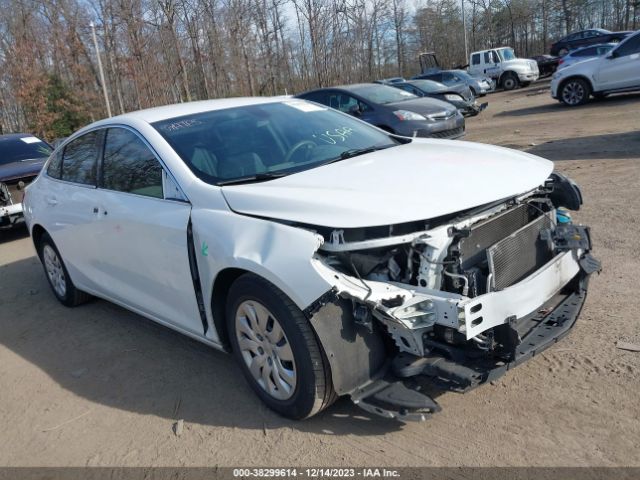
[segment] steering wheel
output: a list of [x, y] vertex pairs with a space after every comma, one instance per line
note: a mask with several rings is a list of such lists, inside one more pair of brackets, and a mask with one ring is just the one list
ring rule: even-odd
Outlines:
[[307, 146], [307, 148], [314, 148], [318, 145], [316, 143], [310, 140], [303, 140], [296, 143], [289, 151], [285, 156], [284, 163], [289, 163], [294, 154], [303, 147]]

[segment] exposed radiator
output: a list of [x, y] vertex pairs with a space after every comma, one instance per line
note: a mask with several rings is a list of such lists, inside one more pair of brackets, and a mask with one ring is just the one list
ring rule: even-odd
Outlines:
[[459, 252], [461, 267], [464, 270], [486, 260], [486, 252], [488, 248], [529, 223], [530, 218], [529, 213], [529, 207], [524, 204], [519, 205], [519, 206], [493, 216], [472, 226], [467, 237], [460, 240], [459, 245]]
[[487, 257], [489, 265], [489, 270], [492, 276], [492, 284], [495, 290], [500, 290], [516, 283], [535, 271], [552, 259], [553, 253], [547, 242], [540, 238], [541, 231], [552, 227], [555, 216], [555, 211], [551, 211], [539, 217], [493, 245], [487, 249]]

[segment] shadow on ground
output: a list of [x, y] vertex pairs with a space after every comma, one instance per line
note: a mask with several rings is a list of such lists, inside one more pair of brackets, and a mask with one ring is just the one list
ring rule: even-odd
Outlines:
[[596, 135], [584, 137], [576, 137], [550, 141], [527, 149], [527, 152], [555, 161], [581, 159], [579, 160], [602, 159], [620, 159], [637, 158], [640, 147], [640, 130], [631, 132]]
[[[402, 423], [371, 416], [354, 405], [347, 399], [341, 399], [326, 411], [311, 419], [300, 422], [286, 420], [264, 407], [251, 390], [231, 356], [213, 349], [106, 301], [94, 300], [82, 306], [69, 309], [59, 304], [50, 291], [39, 262], [35, 257], [0, 266], [0, 275], [3, 280], [0, 290], [0, 343], [42, 370], [62, 387], [92, 402], [138, 413], [206, 425], [261, 429], [284, 427], [323, 434], [338, 435], [354, 434], [379, 435], [402, 429]], [[7, 284], [4, 279], [17, 279]]]
[[[496, 114], [495, 117], [516, 117], [547, 113], [557, 113], [570, 111], [575, 114], [575, 121], [579, 122], [579, 115], [583, 112], [601, 108], [603, 105], [612, 106], [640, 100], [640, 94], [626, 94], [624, 95], [615, 95], [599, 100], [592, 100], [584, 105], [576, 107], [567, 107], [560, 103], [550, 98], [551, 102], [540, 105], [518, 109], [506, 110]], [[516, 90], [511, 93], [514, 95], [519, 93], [525, 95], [524, 90]]]
[[5, 229], [0, 229], [0, 245], [9, 242], [17, 240], [28, 237], [29, 233], [25, 225], [21, 224], [11, 228]]

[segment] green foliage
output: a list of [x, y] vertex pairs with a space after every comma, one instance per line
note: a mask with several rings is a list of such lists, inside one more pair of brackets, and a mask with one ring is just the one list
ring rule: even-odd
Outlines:
[[74, 97], [71, 88], [59, 77], [55, 75], [48, 75], [48, 80], [46, 90], [46, 111], [51, 114], [49, 124], [45, 126], [46, 134], [47, 137], [56, 138], [68, 136], [76, 130], [87, 123], [87, 119], [77, 101]]

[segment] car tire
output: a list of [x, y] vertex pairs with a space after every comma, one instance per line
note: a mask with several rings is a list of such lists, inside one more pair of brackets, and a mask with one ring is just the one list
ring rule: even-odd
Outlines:
[[562, 57], [569, 53], [569, 50], [567, 48], [563, 47], [558, 52], [558, 56], [561, 57]]
[[562, 84], [559, 90], [559, 95], [562, 102], [563, 103], [568, 106], [578, 106], [587, 102], [591, 92], [590, 86], [586, 80], [579, 78], [570, 78]]
[[300, 309], [279, 289], [267, 281], [253, 274], [244, 274], [235, 281], [230, 288], [227, 300], [226, 317], [230, 343], [235, 357], [239, 363], [244, 375], [254, 391], [267, 406], [281, 415], [296, 420], [311, 417], [331, 405], [338, 398], [333, 388], [329, 363], [309, 322]]
[[509, 91], [518, 88], [519, 82], [517, 75], [511, 72], [506, 72], [501, 81], [503, 89]]
[[38, 245], [38, 253], [48, 281], [55, 296], [62, 304], [68, 307], [74, 307], [87, 302], [93, 297], [91, 295], [76, 288], [72, 281], [67, 269], [58, 250], [50, 236], [45, 232], [41, 238]]

